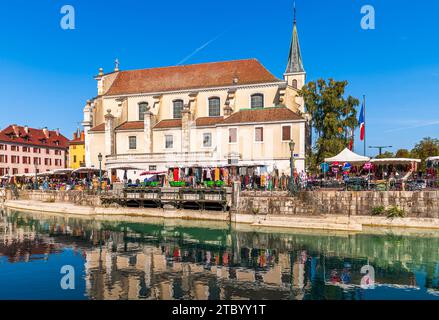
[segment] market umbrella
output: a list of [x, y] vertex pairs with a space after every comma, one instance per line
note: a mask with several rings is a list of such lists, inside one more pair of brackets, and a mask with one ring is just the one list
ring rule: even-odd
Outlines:
[[42, 172], [37, 174], [37, 176], [42, 177], [50, 176], [54, 175], [54, 172], [52, 171], [45, 171], [47, 172]]
[[[72, 173], [90, 173], [99, 172], [99, 168], [93, 166], [91, 167], [81, 167], [72, 171]], [[102, 169], [102, 172], [104, 172], [107, 170]]]
[[52, 172], [56, 175], [67, 175], [72, 173], [73, 171], [73, 169], [69, 169], [65, 168], [67, 169], [57, 169]]
[[116, 170], [122, 170], [126, 171], [131, 170], [140, 171], [145, 169], [140, 167], [141, 166], [127, 165], [121, 165], [119, 166], [108, 166], [109, 169]]
[[164, 171], [144, 171], [146, 172], [142, 172], [140, 175], [140, 176], [153, 175], [164, 175], [168, 172]]

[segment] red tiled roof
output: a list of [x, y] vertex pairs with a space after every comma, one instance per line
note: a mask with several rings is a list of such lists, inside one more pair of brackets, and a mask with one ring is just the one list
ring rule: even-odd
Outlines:
[[154, 126], [154, 129], [171, 128], [177, 128], [182, 126], [182, 120], [180, 119], [164, 119], [166, 120], [162, 120]]
[[12, 124], [0, 132], [0, 142], [6, 143], [10, 143], [33, 146], [40, 147], [45, 147], [67, 149], [69, 144], [69, 140], [61, 134], [58, 135], [56, 131], [48, 131], [49, 136], [47, 139], [44, 133], [43, 129], [28, 128], [28, 133], [26, 133], [25, 128], [21, 126], [16, 126], [16, 130], [15, 132]]
[[92, 132], [104, 132], [105, 130], [105, 123], [101, 123], [101, 124], [94, 127], [89, 130]]
[[125, 122], [116, 128], [116, 130], [129, 130], [144, 129], [144, 122], [142, 121], [133, 121], [129, 122]]
[[297, 120], [304, 120], [301, 116], [289, 109], [285, 107], [274, 107], [272, 108], [250, 109], [243, 109], [238, 112], [234, 113], [229, 117], [225, 119], [221, 124], [234, 124], [243, 123], [266, 122], [280, 121]]
[[196, 126], [213, 126], [217, 124], [222, 122], [224, 118], [222, 117], [201, 117], [196, 119]]
[[272, 74], [256, 59], [249, 59], [245, 60], [239, 60], [198, 64], [182, 66], [176, 66], [126, 71], [121, 71], [117, 76], [114, 82], [106, 94], [107, 95], [133, 94], [140, 93], [162, 92], [189, 89], [230, 86], [233, 85], [234, 78], [238, 79], [238, 85], [263, 83], [281, 81]]

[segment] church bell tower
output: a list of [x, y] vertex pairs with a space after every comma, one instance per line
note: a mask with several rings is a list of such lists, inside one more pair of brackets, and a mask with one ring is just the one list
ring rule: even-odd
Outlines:
[[[300, 90], [305, 84], [306, 78], [306, 73], [304, 69], [301, 53], [298, 34], [297, 28], [296, 17], [296, 9], [294, 6], [294, 15], [293, 32], [292, 39], [289, 52], [288, 62], [286, 70], [284, 74], [284, 79], [289, 87], [296, 90]], [[299, 97], [296, 97], [296, 102], [303, 107], [303, 99]]]

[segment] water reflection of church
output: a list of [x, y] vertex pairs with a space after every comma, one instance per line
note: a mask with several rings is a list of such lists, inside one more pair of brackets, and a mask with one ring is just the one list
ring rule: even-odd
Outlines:
[[[150, 299], [253, 299], [257, 298], [288, 299], [290, 294], [290, 279], [291, 269], [288, 254], [280, 253], [275, 250], [265, 249], [254, 249], [242, 248], [239, 252], [224, 245], [221, 240], [198, 243], [190, 239], [182, 239], [180, 235], [154, 239], [150, 237], [136, 242], [126, 242], [116, 234], [111, 233], [105, 245], [87, 252], [86, 271], [87, 290], [93, 299], [135, 299], [139, 298]], [[296, 283], [300, 286], [299, 276]], [[226, 242], [231, 239], [222, 239]]]
[[[17, 257], [26, 250], [11, 250], [26, 241], [28, 259], [39, 255], [41, 248], [45, 248], [43, 255], [50, 259], [50, 255], [59, 253], [65, 247], [73, 248], [82, 254], [85, 269], [86, 295], [92, 299], [307, 299], [361, 299], [361, 292], [358, 288], [361, 276], [359, 271], [369, 256], [376, 270], [376, 279], [378, 283], [396, 287], [409, 288], [423, 287], [433, 291], [439, 288], [439, 263], [420, 266], [428, 254], [431, 261], [439, 261], [438, 252], [427, 251], [425, 240], [418, 243], [412, 239], [387, 239], [358, 236], [332, 236], [301, 234], [277, 234], [249, 232], [238, 232], [219, 228], [205, 229], [187, 226], [183, 227], [133, 223], [118, 223], [59, 218], [47, 218], [41, 217], [18, 220], [17, 216], [8, 216], [0, 226], [0, 234], [4, 237], [0, 249], [0, 255]], [[433, 241], [438, 245], [438, 238], [428, 241], [431, 246]], [[414, 248], [407, 250], [409, 242]]]

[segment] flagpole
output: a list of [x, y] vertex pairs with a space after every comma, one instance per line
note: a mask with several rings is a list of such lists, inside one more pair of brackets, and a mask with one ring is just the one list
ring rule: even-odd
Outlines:
[[366, 156], [366, 95], [363, 95], [363, 104], [364, 112], [363, 110], [364, 124], [364, 156]]

